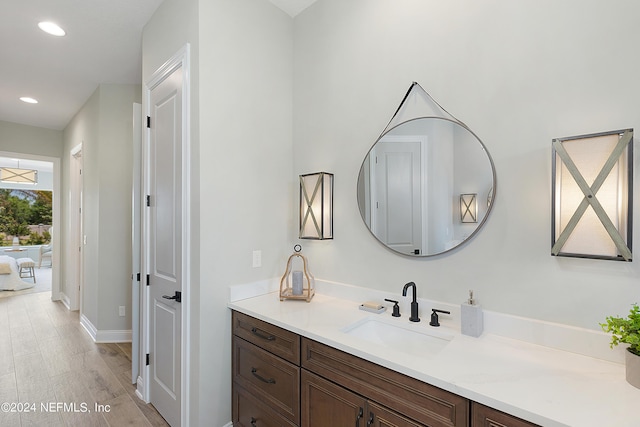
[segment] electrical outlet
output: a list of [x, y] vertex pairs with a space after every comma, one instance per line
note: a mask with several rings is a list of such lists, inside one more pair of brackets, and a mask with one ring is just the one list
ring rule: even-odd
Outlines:
[[125, 315], [125, 306], [119, 306], [119, 315], [120, 317], [124, 317]]
[[261, 250], [254, 250], [253, 253], [253, 266], [254, 268], [261, 267]]

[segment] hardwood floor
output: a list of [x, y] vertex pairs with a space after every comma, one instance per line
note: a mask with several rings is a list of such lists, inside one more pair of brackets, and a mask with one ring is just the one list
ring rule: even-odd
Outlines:
[[78, 312], [69, 312], [62, 303], [50, 301], [50, 293], [43, 292], [16, 296], [0, 299], [0, 405], [0, 427], [48, 426], [169, 426], [152, 405], [146, 404], [135, 395], [135, 386], [131, 384], [131, 344], [95, 344], [79, 323]]

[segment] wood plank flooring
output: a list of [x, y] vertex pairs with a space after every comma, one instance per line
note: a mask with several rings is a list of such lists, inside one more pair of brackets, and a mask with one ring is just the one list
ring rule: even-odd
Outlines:
[[152, 405], [146, 404], [135, 395], [135, 386], [131, 384], [131, 343], [107, 344], [95, 344], [79, 323], [79, 312], [69, 312], [62, 303], [50, 301], [50, 293], [43, 292], [16, 296], [0, 299], [0, 402], [3, 406], [0, 412], [0, 427], [50, 426], [169, 426]]

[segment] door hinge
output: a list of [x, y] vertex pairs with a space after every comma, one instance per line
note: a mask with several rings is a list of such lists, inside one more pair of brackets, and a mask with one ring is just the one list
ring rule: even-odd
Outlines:
[[149, 116], [147, 116], [147, 120], [146, 127], [149, 128], [151, 127], [151, 117]]
[[148, 352], [146, 355], [146, 366], [149, 366], [150, 364], [150, 355]]
[[149, 286], [150, 284], [150, 274], [147, 274], [146, 281], [146, 286]]
[[136, 281], [139, 282], [141, 281], [141, 273], [137, 273], [136, 277]]
[[146, 206], [149, 207], [151, 206], [151, 197], [152, 196], [148, 195], [146, 197]]

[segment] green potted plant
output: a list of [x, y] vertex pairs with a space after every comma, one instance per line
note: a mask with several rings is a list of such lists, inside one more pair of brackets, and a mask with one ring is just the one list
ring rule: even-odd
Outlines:
[[610, 316], [606, 318], [606, 323], [599, 324], [605, 332], [613, 333], [610, 345], [611, 349], [621, 343], [629, 344], [626, 354], [626, 380], [635, 387], [640, 388], [640, 309], [637, 303], [633, 305], [627, 318], [616, 317]]

